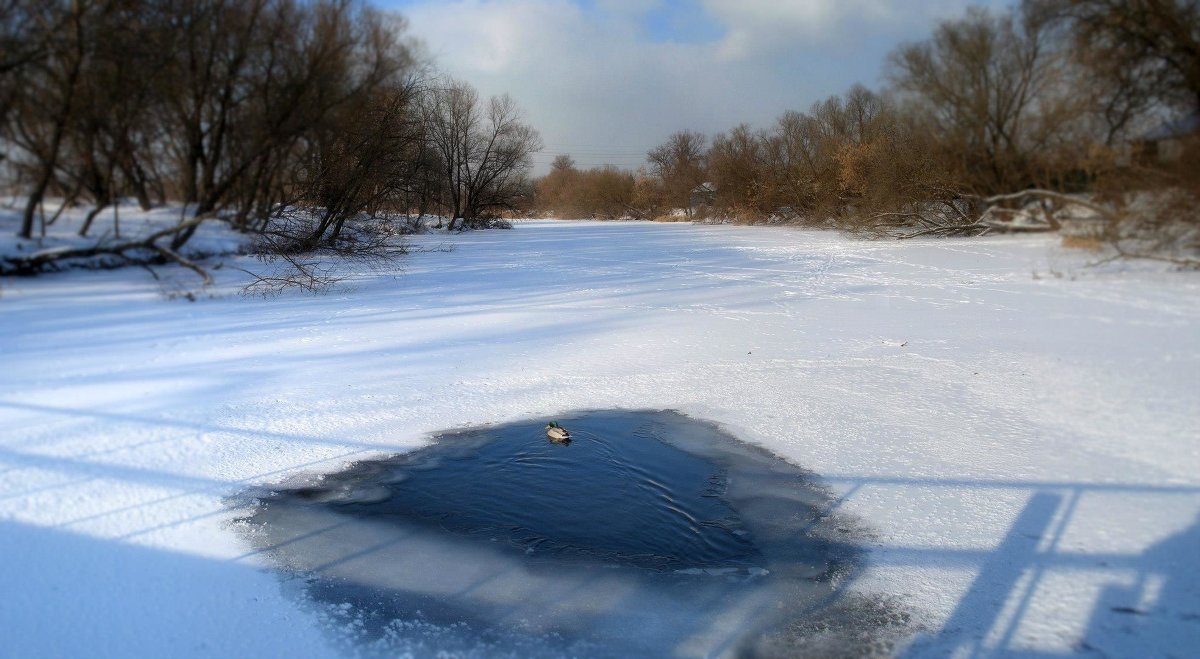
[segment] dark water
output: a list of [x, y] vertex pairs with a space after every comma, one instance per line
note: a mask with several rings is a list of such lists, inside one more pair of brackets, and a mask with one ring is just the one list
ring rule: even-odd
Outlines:
[[[761, 558], [733, 508], [725, 501], [726, 471], [720, 464], [682, 451], [656, 437], [663, 425], [638, 414], [598, 413], [570, 420], [571, 443], [565, 446], [548, 441], [541, 422], [470, 431], [453, 438], [459, 446], [440, 445], [400, 458], [377, 462], [332, 477], [299, 495], [341, 504], [340, 514], [366, 519], [400, 519], [486, 540], [496, 539], [534, 558], [586, 560], [664, 570], [719, 567], [753, 567]], [[354, 485], [366, 482], [374, 487], [354, 494]]]
[[[797, 623], [817, 615], [829, 618], [842, 583], [859, 569], [854, 524], [830, 514], [833, 503], [806, 472], [761, 450], [739, 443], [715, 426], [674, 412], [615, 411], [578, 412], [558, 419], [573, 435], [569, 446], [548, 442], [543, 419], [441, 434], [431, 447], [392, 458], [357, 463], [345, 471], [285, 488], [250, 494], [251, 511], [242, 529], [271, 561], [302, 580], [291, 583], [356, 653], [485, 656], [699, 656], [790, 653], [816, 645], [788, 630], [811, 629]], [[872, 632], [848, 615], [845, 627], [858, 639]], [[839, 655], [835, 633], [825, 645]], [[821, 624], [823, 635], [839, 625]]]

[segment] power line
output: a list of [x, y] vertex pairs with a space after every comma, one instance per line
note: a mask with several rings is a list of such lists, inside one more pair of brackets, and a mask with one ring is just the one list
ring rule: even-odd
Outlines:
[[609, 149], [632, 150], [646, 150], [645, 145], [635, 144], [616, 144], [612, 143], [598, 144], [570, 143], [564, 143], [555, 142], [545, 144], [549, 148]]
[[647, 154], [644, 152], [618, 152], [612, 151], [608, 152], [598, 151], [561, 151], [557, 150], [553, 151], [545, 150], [535, 152], [544, 155], [557, 156], [561, 155], [578, 156], [606, 156], [635, 157], [644, 158]]
[[532, 157], [545, 160], [554, 160], [565, 155], [573, 159], [594, 160], [598, 159], [611, 158], [619, 160], [638, 161], [642, 161], [646, 159], [644, 155], [628, 155], [584, 154], [543, 154], [535, 153], [530, 155]]

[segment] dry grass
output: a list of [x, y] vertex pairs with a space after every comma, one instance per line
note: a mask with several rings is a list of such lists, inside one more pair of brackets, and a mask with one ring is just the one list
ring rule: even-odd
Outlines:
[[1080, 235], [1062, 235], [1062, 246], [1066, 248], [1072, 248], [1098, 252], [1103, 251], [1105, 244], [1100, 238], [1092, 236]]

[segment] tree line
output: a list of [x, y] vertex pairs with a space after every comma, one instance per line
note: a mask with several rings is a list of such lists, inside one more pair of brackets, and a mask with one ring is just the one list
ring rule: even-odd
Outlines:
[[[749, 221], [769, 217], [877, 230], [900, 226], [945, 233], [978, 231], [989, 227], [979, 218], [1025, 200], [1019, 191], [1046, 191], [1041, 200], [1062, 200], [1058, 193], [1086, 193], [1116, 197], [1155, 187], [1183, 195], [1162, 212], [1176, 220], [1200, 198], [1200, 150], [1195, 126], [1182, 140], [1183, 152], [1166, 165], [1139, 151], [1138, 136], [1171, 118], [1200, 116], [1200, 3], [1195, 0], [1028, 0], [1002, 13], [973, 7], [960, 17], [938, 23], [927, 39], [899, 47], [887, 57], [887, 88], [877, 92], [860, 85], [813, 105], [807, 112], [787, 111], [769, 128], [757, 130], [744, 124], [711, 137], [684, 129], [647, 154], [647, 164], [635, 173], [606, 168], [581, 171], [565, 156], [537, 183], [538, 207], [558, 215], [653, 218], [676, 208]], [[706, 183], [716, 192], [705, 200]]]
[[[524, 121], [515, 102], [507, 96], [483, 98], [468, 84], [438, 76], [414, 51], [401, 17], [349, 0], [0, 0], [0, 185], [24, 200], [19, 234], [27, 239], [53, 218], [42, 210], [49, 195], [92, 207], [79, 233], [87, 235], [100, 212], [129, 197], [146, 209], [171, 202], [182, 203], [186, 212], [161, 246], [173, 253], [189, 240], [202, 220], [227, 221], [240, 231], [275, 235], [275, 247], [299, 252], [338, 242], [352, 218], [391, 212], [437, 213], [449, 217], [450, 228], [478, 223], [517, 205], [527, 194], [531, 154], [542, 147], [538, 133]], [[304, 209], [302, 221], [288, 211]]]

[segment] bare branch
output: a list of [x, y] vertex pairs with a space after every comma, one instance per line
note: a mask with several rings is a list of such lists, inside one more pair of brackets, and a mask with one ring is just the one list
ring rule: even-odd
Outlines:
[[1044, 189], [1027, 189], [1019, 192], [992, 196], [983, 200], [990, 204], [994, 204], [1006, 201], [1015, 201], [1031, 197], [1051, 199], [1067, 204], [1074, 204], [1092, 210], [1106, 219], [1116, 220], [1120, 217], [1110, 209], [1078, 197]]
[[202, 277], [206, 286], [213, 280], [201, 267], [172, 250], [157, 245], [155, 241], [193, 229], [213, 216], [205, 215], [192, 218], [168, 228], [154, 232], [142, 238], [115, 244], [99, 244], [83, 248], [57, 248], [39, 251], [26, 257], [7, 257], [0, 260], [0, 274], [30, 275], [54, 268], [56, 264], [72, 259], [84, 259], [107, 256], [119, 257], [132, 265], [149, 265], [155, 261], [135, 258], [130, 254], [141, 251], [155, 253], [157, 258], [171, 260], [192, 270]]

